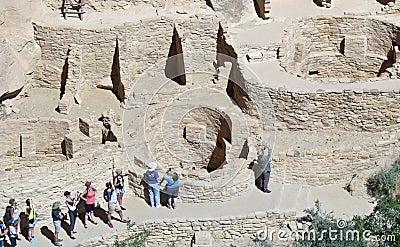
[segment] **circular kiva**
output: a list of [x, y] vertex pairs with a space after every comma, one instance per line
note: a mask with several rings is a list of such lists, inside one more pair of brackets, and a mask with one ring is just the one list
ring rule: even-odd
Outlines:
[[317, 81], [327, 81], [349, 83], [357, 81], [380, 80], [390, 78], [397, 79], [400, 67], [396, 59], [396, 53], [399, 49], [400, 41], [400, 28], [392, 24], [369, 18], [348, 16], [344, 17], [322, 16], [317, 17], [304, 18], [294, 23], [287, 28], [279, 53], [281, 64], [287, 72], [296, 75], [300, 77]]
[[[272, 145], [270, 137], [262, 139], [266, 132], [275, 130], [271, 128], [265, 128], [266, 123], [262, 123], [260, 119], [264, 120], [254, 103], [251, 114], [244, 111], [232, 96], [227, 93], [227, 83], [234, 83], [236, 88], [248, 97], [249, 104], [252, 103], [242, 81], [236, 84], [230, 76], [232, 71], [225, 76], [220, 74], [215, 82], [215, 71], [193, 71], [185, 68], [186, 85], [180, 85], [167, 77], [164, 68], [168, 61], [163, 61], [149, 69], [139, 78], [135, 81], [124, 112], [123, 134], [125, 147], [132, 167], [138, 177], [142, 175], [151, 161], [158, 161], [157, 171], [163, 174], [170, 167], [180, 175], [180, 196], [183, 201], [201, 202], [206, 201], [220, 201], [247, 191], [254, 183], [254, 177], [259, 177], [249, 167], [255, 156], [255, 151], [267, 138]], [[250, 149], [253, 149], [253, 156], [249, 157]], [[179, 73], [171, 78], [180, 77]], [[197, 199], [192, 201], [195, 194]]]

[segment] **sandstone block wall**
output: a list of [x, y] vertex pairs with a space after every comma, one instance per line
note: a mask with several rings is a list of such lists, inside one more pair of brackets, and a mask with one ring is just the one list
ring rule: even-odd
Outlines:
[[[139, 73], [163, 59], [167, 58], [174, 26], [175, 25], [182, 39], [190, 40], [191, 52], [201, 54], [215, 54], [216, 47], [215, 40], [217, 35], [218, 23], [215, 15], [196, 14], [179, 19], [168, 17], [162, 17], [117, 25], [111, 28], [95, 29], [79, 29], [59, 27], [51, 27], [39, 24], [34, 24], [35, 38], [42, 50], [41, 61], [34, 74], [33, 87], [60, 88], [60, 78], [70, 44], [75, 49], [79, 49], [78, 53], [81, 54], [81, 75], [89, 85], [95, 85], [104, 78], [110, 76], [117, 36], [119, 43], [119, 54], [122, 83], [127, 84]], [[210, 55], [209, 59], [211, 64], [213, 58]]]
[[34, 140], [36, 154], [61, 154], [61, 144], [65, 135], [69, 132], [70, 124], [68, 120], [45, 118], [38, 118], [34, 119], [24, 119], [6, 120], [0, 122], [0, 156], [4, 155], [11, 150], [17, 150], [19, 154], [20, 146], [20, 134], [33, 136]]
[[[84, 189], [84, 183], [88, 180], [93, 182], [93, 186], [99, 190], [96, 196], [96, 202], [101, 204], [105, 202], [100, 192], [105, 188], [105, 183], [112, 179], [111, 169], [113, 165], [112, 153], [116, 156], [114, 160], [114, 165], [115, 169], [119, 168], [125, 171], [128, 169], [128, 161], [124, 159], [124, 152], [112, 146], [98, 144], [98, 146], [89, 151], [83, 156], [66, 161], [65, 156], [48, 155], [34, 159], [22, 158], [17, 157], [8, 159], [0, 159], [0, 165], [2, 168], [0, 171], [1, 181], [0, 179], [1, 195], [0, 201], [1, 205], [7, 205], [10, 198], [16, 198], [20, 203], [20, 210], [23, 210], [24, 202], [27, 198], [32, 198], [37, 212], [39, 213], [40, 224], [46, 224], [51, 222], [51, 206], [53, 202], [60, 200], [63, 213], [68, 211], [64, 203], [65, 198], [63, 195], [64, 191], [68, 190], [75, 194], [76, 190], [82, 192]], [[9, 186], [10, 181], [14, 181], [13, 186]], [[129, 188], [126, 194], [130, 194]], [[60, 156], [64, 158], [61, 161]]]
[[[192, 239], [196, 231], [210, 231], [213, 239], [213, 243], [219, 243], [223, 246], [229, 246], [238, 240], [245, 238], [253, 238], [257, 231], [263, 230], [267, 227], [268, 231], [273, 230], [277, 231], [286, 229], [288, 222], [295, 220], [296, 212], [278, 213], [256, 212], [251, 214], [233, 216], [219, 217], [212, 217], [204, 219], [184, 218], [161, 219], [156, 221], [146, 221], [135, 226], [131, 230], [118, 233], [106, 238], [97, 238], [80, 245], [82, 247], [96, 246], [101, 247], [105, 247], [112, 243], [117, 239], [125, 239], [131, 234], [146, 229], [153, 233], [149, 238], [146, 246], [167, 246], [177, 239], [184, 246], [190, 246]], [[273, 246], [287, 246], [288, 243], [284, 241], [278, 241], [276, 237], [276, 242], [273, 242]]]
[[[391, 50], [393, 41], [398, 43], [399, 28], [391, 24], [369, 18], [347, 17], [312, 17], [314, 18], [302, 19], [289, 26], [284, 36], [280, 53], [282, 55], [281, 64], [288, 72], [299, 76], [303, 78], [322, 81], [328, 81], [351, 82], [351, 80], [377, 80], [384, 61], [388, 60], [389, 51]], [[365, 40], [365, 42], [357, 42], [360, 40]]]
[[[221, 202], [230, 200], [243, 194], [251, 189], [254, 184], [254, 176], [251, 170], [245, 169], [236, 174], [232, 170], [232, 177], [228, 179], [227, 176], [224, 176], [213, 178], [218, 181], [211, 182], [208, 180], [191, 177], [187, 178], [180, 178], [180, 189], [179, 198], [182, 202], [189, 203]], [[147, 186], [142, 180], [143, 174], [139, 174], [131, 172], [132, 176], [129, 177], [129, 184], [134, 195], [145, 199], [145, 187]], [[166, 171], [159, 171], [162, 173]]]
[[249, 83], [249, 92], [251, 98], [257, 105], [259, 109], [269, 108], [269, 102], [265, 105], [264, 95], [268, 95], [271, 99], [275, 113], [278, 128], [284, 129], [297, 130], [339, 129], [346, 130], [373, 131], [380, 131], [396, 125], [400, 123], [400, 94], [399, 90], [388, 91], [370, 90], [325, 91], [309, 92], [294, 92], [284, 89], [269, 89], [262, 87], [255, 87]]
[[321, 150], [310, 150], [303, 152], [293, 150], [286, 152], [274, 153], [271, 164], [273, 172], [271, 174], [272, 181], [276, 181], [284, 183], [293, 183], [306, 184], [314, 186], [333, 184], [344, 184], [350, 181], [354, 174], [360, 174], [366, 171], [372, 172], [382, 166], [382, 164], [390, 164], [395, 160], [398, 155], [398, 151], [400, 148], [400, 143], [398, 137], [391, 140], [372, 142], [368, 145], [360, 146], [356, 144], [353, 147]]

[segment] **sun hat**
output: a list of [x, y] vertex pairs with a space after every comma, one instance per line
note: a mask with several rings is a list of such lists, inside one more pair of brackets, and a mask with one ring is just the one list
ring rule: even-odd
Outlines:
[[71, 192], [67, 191], [65, 191], [64, 194], [64, 196], [71, 195]]
[[154, 162], [150, 162], [148, 165], [149, 171], [154, 171], [157, 167], [157, 162], [153, 161]]
[[53, 211], [54, 210], [60, 208], [61, 204], [61, 203], [57, 201], [58, 202], [54, 202], [52, 206]]
[[116, 169], [115, 171], [117, 175], [118, 173], [118, 175], [122, 173], [122, 170], [121, 169]]

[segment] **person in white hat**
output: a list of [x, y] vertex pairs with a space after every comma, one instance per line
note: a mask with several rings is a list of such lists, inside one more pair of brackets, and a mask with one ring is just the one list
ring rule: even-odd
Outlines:
[[158, 164], [154, 161], [148, 164], [148, 169], [144, 174], [144, 179], [146, 183], [147, 181], [150, 200], [151, 207], [155, 207], [157, 208], [161, 207], [160, 200], [160, 186], [158, 180], [159, 176], [156, 170]]

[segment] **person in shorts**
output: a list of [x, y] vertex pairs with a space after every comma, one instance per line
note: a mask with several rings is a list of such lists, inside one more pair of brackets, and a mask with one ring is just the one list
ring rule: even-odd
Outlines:
[[12, 221], [13, 222], [17, 232], [16, 237], [17, 240], [21, 240], [18, 235], [18, 227], [20, 222], [20, 218], [18, 206], [16, 205], [18, 205], [17, 201], [13, 198], [12, 197], [9, 201], [10, 206], [7, 206], [6, 213], [6, 214], [8, 217], [7, 221], [8, 220], [7, 224], [10, 225]]
[[60, 207], [61, 203], [59, 202], [54, 202], [52, 208], [52, 214], [53, 224], [55, 228], [54, 237], [54, 243], [56, 246], [60, 246], [63, 244], [59, 243], [64, 239], [60, 239], [59, 237], [59, 234], [61, 230], [61, 221], [64, 217], [64, 216], [61, 211]]
[[108, 203], [108, 215], [107, 213], [108, 220], [108, 224], [110, 228], [113, 228], [113, 225], [111, 221], [111, 217], [112, 213], [117, 212], [120, 217], [122, 223], [127, 223], [127, 220], [123, 218], [123, 213], [118, 201], [116, 190], [111, 182], [107, 182], [106, 185], [106, 189], [104, 192], [104, 197], [105, 199]]
[[37, 222], [37, 214], [34, 206], [32, 202], [32, 199], [28, 198], [26, 201], [26, 213], [28, 220], [28, 241], [32, 243], [33, 243], [38, 239], [33, 235], [35, 235], [34, 232], [35, 226]]
[[84, 227], [87, 228], [87, 222], [88, 220], [92, 222], [93, 224], [97, 225], [97, 222], [94, 221], [95, 198], [96, 192], [97, 190], [93, 187], [92, 186], [90, 181], [87, 181], [85, 184], [86, 188], [82, 193], [80, 196], [81, 199], [84, 200], [85, 204], [85, 212], [86, 210], [85, 216]]
[[117, 198], [120, 206], [122, 210], [126, 210], [122, 205], [122, 201], [124, 193], [125, 193], [124, 184], [124, 176], [128, 176], [130, 174], [122, 174], [122, 170], [118, 169], [116, 171], [116, 175], [114, 179], [114, 187], [117, 194]]

